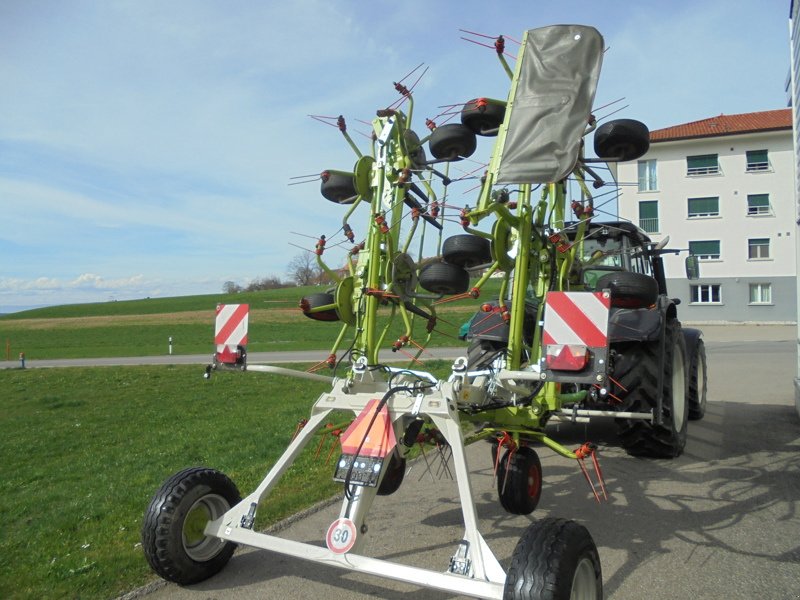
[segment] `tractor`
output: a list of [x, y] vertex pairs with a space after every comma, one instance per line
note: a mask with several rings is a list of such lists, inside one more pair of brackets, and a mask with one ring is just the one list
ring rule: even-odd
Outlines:
[[[500, 503], [511, 514], [530, 514], [537, 507], [542, 485], [541, 464], [534, 447], [544, 446], [581, 466], [598, 501], [607, 494], [593, 443], [569, 450], [550, 435], [547, 424], [612, 416], [618, 421], [621, 444], [632, 454], [665, 457], [679, 456], [685, 444], [687, 418], [701, 418], [705, 405], [705, 356], [700, 331], [681, 329], [676, 310], [678, 301], [667, 296], [662, 257], [668, 250], [628, 222], [600, 223], [589, 184], [604, 185], [591, 162], [630, 161], [646, 153], [650, 141], [644, 124], [623, 118], [599, 125], [591, 111], [604, 50], [603, 38], [592, 26], [558, 25], [525, 31], [513, 69], [505, 57], [505, 38], [494, 38], [496, 54], [511, 83], [506, 100], [477, 97], [459, 106], [460, 123], [429, 124], [430, 133], [421, 137], [412, 127], [415, 98], [403, 81], [394, 85], [401, 99], [372, 119], [371, 151], [363, 153], [348, 133], [343, 118], [335, 123], [357, 156], [352, 169], [327, 169], [319, 176], [322, 197], [345, 208], [340, 230], [351, 245], [345, 272], [329, 267], [324, 257], [329, 240], [320, 235], [315, 250], [319, 266], [336, 282], [332, 289], [303, 297], [299, 308], [312, 321], [341, 324], [326, 361], [335, 374], [298, 373], [331, 383], [314, 404], [310, 416], [257, 488], [242, 498], [235, 484], [223, 473], [207, 467], [188, 468], [168, 478], [147, 507], [142, 532], [143, 552], [154, 571], [167, 580], [188, 585], [211, 577], [225, 566], [239, 543], [325, 564], [478, 598], [602, 598], [602, 571], [596, 546], [587, 528], [571, 519], [546, 518], [535, 521], [522, 534], [507, 567], [502, 566], [479, 531], [465, 449], [470, 442], [489, 441]], [[370, 557], [361, 552], [368, 535], [367, 516], [376, 497], [394, 493], [402, 484], [410, 450], [421, 442], [448, 446], [464, 524], [464, 538], [439, 571]], [[321, 535], [325, 548], [254, 531], [256, 513], [279, 479], [313, 438], [325, 432], [332, 417], [349, 414], [338, 438], [342, 448], [332, 476], [343, 485], [340, 514]], [[480, 298], [490, 281], [499, 281], [499, 295], [483, 304], [468, 326], [469, 343], [444, 379], [417, 368], [391, 366], [380, 351], [411, 352], [416, 360], [437, 329], [437, 307], [446, 302]], [[446, 190], [454, 183], [448, 168], [475, 153], [478, 138], [495, 139], [475, 203], [452, 214]], [[366, 233], [358, 243], [350, 220], [361, 210]], [[584, 138], [593, 132], [596, 158], [586, 158]], [[425, 257], [425, 232], [435, 233], [435, 251]], [[444, 238], [444, 227], [456, 219], [463, 232]], [[568, 186], [577, 186], [581, 198], [568, 202]], [[267, 372], [288, 371], [264, 365]]]

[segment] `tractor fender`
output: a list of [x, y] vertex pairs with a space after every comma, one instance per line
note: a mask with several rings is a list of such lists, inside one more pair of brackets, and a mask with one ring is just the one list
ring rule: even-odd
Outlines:
[[644, 308], [633, 309], [612, 307], [609, 316], [608, 339], [611, 344], [622, 342], [639, 342], [658, 341], [661, 336], [663, 315], [660, 310]]
[[702, 337], [702, 331], [698, 329], [690, 328], [683, 328], [682, 330], [686, 346], [687, 352], [687, 357], [691, 357], [695, 348]]

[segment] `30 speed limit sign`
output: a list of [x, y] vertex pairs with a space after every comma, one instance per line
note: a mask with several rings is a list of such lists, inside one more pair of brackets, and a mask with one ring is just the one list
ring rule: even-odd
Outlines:
[[326, 546], [333, 552], [339, 554], [347, 553], [351, 549], [355, 543], [357, 534], [355, 524], [352, 520], [345, 518], [340, 518], [333, 522], [328, 529], [326, 537]]

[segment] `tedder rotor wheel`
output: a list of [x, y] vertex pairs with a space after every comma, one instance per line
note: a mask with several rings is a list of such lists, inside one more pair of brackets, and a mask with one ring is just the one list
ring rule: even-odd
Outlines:
[[609, 289], [611, 294], [611, 305], [620, 308], [646, 308], [656, 303], [659, 295], [658, 285], [655, 279], [642, 273], [623, 271], [614, 271], [599, 277], [595, 286], [595, 290]]
[[436, 294], [449, 295], [460, 294], [466, 292], [469, 286], [469, 274], [461, 267], [445, 262], [435, 262], [426, 266], [420, 271], [418, 280], [421, 287], [428, 291]]
[[377, 495], [382, 496], [387, 496], [392, 494], [398, 490], [403, 482], [406, 468], [406, 459], [401, 457], [394, 451], [391, 455], [389, 464], [386, 472], [378, 487]]
[[447, 262], [467, 269], [492, 262], [490, 243], [488, 239], [474, 235], [468, 234], [461, 234], [449, 237], [444, 242], [442, 248], [442, 258]]
[[[666, 323], [664, 344], [661, 424], [641, 419], [616, 419], [621, 443], [629, 454], [657, 458], [670, 458], [679, 456], [685, 447], [687, 431], [688, 405], [688, 380], [686, 366], [686, 345], [679, 320], [671, 319]], [[659, 374], [662, 364], [660, 356], [661, 342], [656, 340], [651, 342], [626, 342], [612, 346], [615, 352], [612, 391], [615, 396], [621, 400], [620, 411], [648, 413], [657, 408]]]
[[603, 596], [602, 573], [600, 561], [596, 545], [587, 529], [574, 521], [557, 518], [545, 518], [530, 525], [525, 531], [514, 549], [505, 581], [504, 600], [601, 600]]
[[506, 106], [505, 102], [484, 98], [477, 98], [471, 100], [464, 104], [461, 113], [461, 123], [477, 135], [488, 136], [497, 136], [499, 128], [502, 124], [505, 116]]
[[646, 125], [637, 120], [627, 119], [617, 119], [605, 123], [598, 127], [594, 134], [594, 150], [598, 157], [623, 162], [635, 160], [645, 154], [649, 148], [649, 131]]
[[500, 503], [507, 512], [518, 515], [527, 515], [534, 511], [540, 500], [542, 488], [542, 469], [539, 457], [532, 448], [523, 446], [512, 452], [509, 462], [510, 450], [506, 450], [497, 467], [497, 487]]
[[688, 399], [688, 418], [691, 420], [697, 420], [702, 419], [705, 414], [707, 401], [707, 385], [706, 354], [703, 340], [699, 338], [690, 351], [689, 370]]
[[320, 175], [321, 182], [320, 191], [323, 197], [332, 202], [340, 204], [352, 204], [355, 200], [358, 194], [353, 173], [334, 170], [325, 170]]
[[316, 293], [302, 298], [300, 302], [300, 306], [303, 311], [304, 315], [312, 319], [320, 321], [339, 321], [339, 316], [334, 308], [315, 312], [312, 312], [313, 309], [335, 304], [335, 297], [333, 293], [322, 292], [324, 293]]
[[235, 549], [236, 544], [214, 537], [205, 535], [204, 530], [208, 523], [219, 518], [242, 499], [234, 483], [224, 474], [216, 470], [203, 467], [193, 467], [181, 471], [167, 479], [152, 499], [145, 513], [142, 530], [142, 545], [145, 556], [152, 569], [164, 579], [183, 585], [198, 583], [218, 573], [229, 561]]
[[469, 157], [474, 153], [477, 147], [477, 140], [475, 134], [469, 129], [463, 125], [459, 124], [445, 124], [434, 129], [429, 139], [429, 148], [431, 153], [436, 159], [445, 160], [456, 160]]

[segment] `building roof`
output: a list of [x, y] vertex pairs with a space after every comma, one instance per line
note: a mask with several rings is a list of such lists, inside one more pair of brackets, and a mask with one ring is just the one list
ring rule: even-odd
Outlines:
[[649, 132], [651, 143], [695, 138], [714, 137], [746, 133], [792, 129], [792, 117], [790, 108], [776, 110], [729, 115], [722, 114], [718, 116], [665, 128]]

